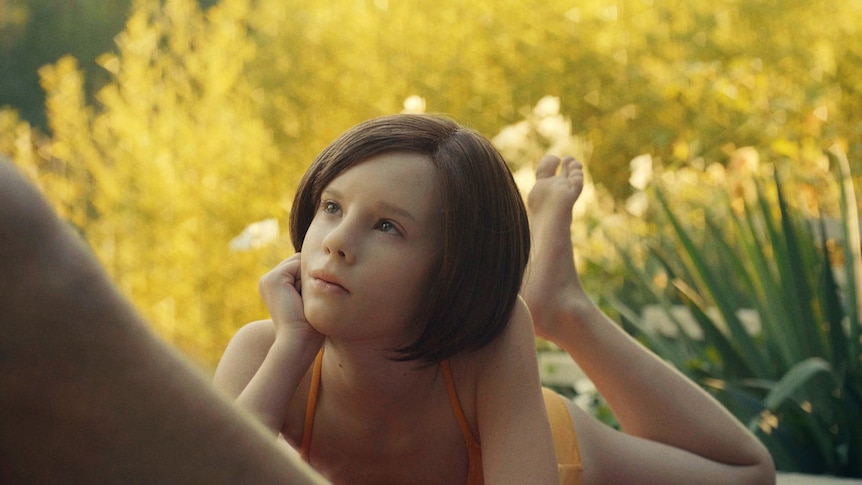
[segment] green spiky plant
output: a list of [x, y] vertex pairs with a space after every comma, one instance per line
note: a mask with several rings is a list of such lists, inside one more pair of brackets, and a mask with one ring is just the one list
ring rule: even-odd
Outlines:
[[[827, 240], [824, 220], [808, 221], [787, 202], [785, 185], [777, 174], [771, 184], [757, 182], [757, 198], [740, 211], [722, 210], [720, 216], [703, 206], [703, 228], [688, 225], [662, 189], [657, 189], [659, 235], [648, 242], [647, 262], [637, 264], [630, 249], [620, 249], [635, 289], [646, 292], [646, 299], [657, 303], [678, 330], [673, 338], [654, 331], [636, 310], [631, 295], [607, 297], [629, 332], [711, 392], [760, 438], [770, 450], [779, 470], [856, 477], [862, 477], [862, 344], [860, 340], [860, 317], [862, 310], [862, 256], [860, 252], [859, 219], [847, 158], [837, 149], [827, 153], [836, 171], [840, 194], [842, 238]], [[760, 331], [748, 331], [737, 311], [744, 307], [755, 309], [760, 319]], [[679, 316], [679, 306], [685, 306], [703, 338], [690, 336]], [[842, 274], [842, 285], [835, 278]]]

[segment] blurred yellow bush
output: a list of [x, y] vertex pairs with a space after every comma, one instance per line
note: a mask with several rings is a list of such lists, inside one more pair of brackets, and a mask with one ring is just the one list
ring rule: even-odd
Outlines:
[[[254, 221], [285, 220], [296, 182], [315, 154], [342, 130], [368, 117], [407, 109], [446, 113], [503, 142], [539, 111], [555, 110], [532, 135], [546, 139], [520, 140], [523, 154], [509, 156], [515, 170], [530, 165], [530, 146], [551, 147], [550, 139], [561, 136], [575, 145], [557, 145], [555, 149], [580, 151], [601, 189], [596, 199], [611, 226], [616, 203], [640, 191], [630, 184], [630, 161], [643, 154], [670, 172], [687, 166], [704, 173], [725, 163], [745, 145], [791, 160], [801, 172], [822, 162], [821, 148], [840, 142], [858, 161], [862, 134], [852, 116], [862, 110], [862, 35], [862, 2], [795, 2], [771, 9], [771, 2], [622, 0], [614, 4], [596, 0], [573, 3], [560, 0], [527, 3], [516, 0], [439, 1], [431, 3], [360, 0], [317, 2], [302, 0], [224, 0], [203, 12], [193, 0], [140, 0], [116, 40], [116, 49], [97, 60], [112, 78], [89, 102], [77, 61], [67, 57], [41, 69], [50, 134], [42, 136], [8, 110], [0, 111], [0, 150], [9, 154], [44, 190], [62, 216], [81, 231], [115, 279], [164, 336], [205, 366], [212, 366], [238, 325], [267, 315], [256, 294], [256, 278], [293, 250], [284, 235], [276, 234], [265, 244], [232, 251], [229, 243]], [[606, 257], [610, 244], [593, 238], [591, 247], [599, 258]], [[629, 200], [629, 210], [643, 209], [643, 201]]]

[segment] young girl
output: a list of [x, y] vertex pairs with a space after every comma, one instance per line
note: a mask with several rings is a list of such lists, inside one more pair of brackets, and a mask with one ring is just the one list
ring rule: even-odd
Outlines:
[[[582, 167], [570, 158], [544, 157], [537, 169], [537, 184], [529, 196], [535, 245], [529, 275], [524, 274], [530, 252], [530, 234], [525, 207], [503, 159], [485, 138], [447, 119], [428, 115], [395, 115], [370, 120], [347, 131], [319, 154], [300, 183], [291, 214], [291, 235], [298, 252], [262, 278], [259, 287], [272, 319], [248, 324], [231, 341], [216, 372], [215, 383], [256, 416], [274, 435], [282, 435], [311, 465], [335, 483], [545, 484], [558, 483], [772, 483], [775, 474], [769, 454], [740, 424], [704, 392], [631, 339], [597, 309], [582, 290], [574, 266], [569, 231], [572, 207], [583, 187]], [[625, 434], [602, 425], [558, 395], [540, 387], [534, 344], [535, 333], [548, 338], [570, 353], [593, 380], [616, 413]]]

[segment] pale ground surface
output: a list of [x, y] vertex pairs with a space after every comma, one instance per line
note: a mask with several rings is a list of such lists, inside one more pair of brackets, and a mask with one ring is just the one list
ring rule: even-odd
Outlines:
[[790, 474], [778, 473], [777, 485], [858, 485], [862, 484], [862, 480], [858, 479], [852, 479], [821, 476], [794, 474]]
[[[540, 352], [538, 357], [542, 382], [546, 385], [564, 386], [569, 385], [576, 386], [581, 391], [594, 392], [594, 388], [586, 384], [588, 380], [568, 355], [560, 352]], [[806, 475], [790, 473], [778, 473], [777, 485], [862, 485], [862, 480], [812, 475]], [[580, 405], [576, 397], [575, 402]]]

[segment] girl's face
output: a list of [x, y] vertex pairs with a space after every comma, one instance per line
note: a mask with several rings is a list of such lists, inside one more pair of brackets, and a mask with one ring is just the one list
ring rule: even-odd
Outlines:
[[396, 152], [375, 156], [344, 171], [323, 190], [319, 205], [305, 237], [301, 250], [301, 287], [305, 316], [313, 328], [329, 337], [380, 343], [379, 349], [389, 349], [411, 342], [421, 330], [412, 325], [438, 265], [442, 239], [443, 220], [436, 172], [426, 155]]

